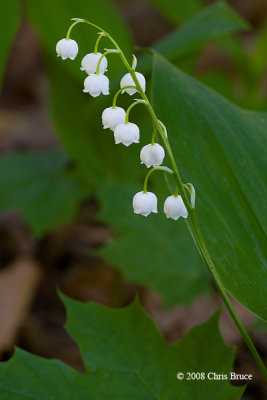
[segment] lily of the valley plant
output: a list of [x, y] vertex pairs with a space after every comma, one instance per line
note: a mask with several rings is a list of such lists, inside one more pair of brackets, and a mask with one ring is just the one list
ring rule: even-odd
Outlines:
[[[143, 189], [133, 196], [133, 208], [135, 213], [145, 216], [158, 212], [157, 199], [155, 194], [147, 190], [149, 178], [154, 171], [162, 171], [172, 176], [176, 186], [174, 192], [165, 200], [163, 209], [166, 217], [177, 220], [181, 217], [185, 218], [190, 232], [197, 247], [211, 274], [222, 297], [233, 319], [241, 333], [259, 367], [267, 380], [267, 373], [264, 365], [251, 339], [239, 318], [228, 296], [211, 258], [198, 223], [195, 206], [195, 190], [191, 183], [183, 183], [169, 142], [166, 127], [157, 117], [153, 108], [146, 94], [146, 79], [141, 73], [136, 71], [137, 61], [135, 55], [130, 65], [124, 54], [117, 43], [109, 33], [88, 20], [73, 17], [73, 22], [68, 30], [66, 38], [60, 40], [56, 46], [56, 53], [64, 60], [68, 58], [74, 60], [78, 53], [78, 44], [69, 37], [73, 27], [80, 23], [85, 23], [99, 31], [93, 51], [83, 57], [81, 63], [81, 68], [87, 75], [84, 81], [84, 92], [94, 97], [101, 95], [109, 95], [109, 80], [106, 75], [108, 64], [107, 56], [114, 54], [119, 56], [126, 69], [125, 75], [121, 78], [120, 87], [114, 97], [110, 107], [106, 108], [102, 113], [103, 128], [113, 131], [115, 144], [122, 144], [127, 147], [133, 144], [139, 144], [140, 132], [138, 125], [130, 120], [130, 110], [140, 103], [146, 107], [151, 117], [153, 125], [151, 141], [141, 149], [140, 156], [141, 163], [150, 169], [145, 177]], [[117, 105], [118, 96], [126, 92], [130, 96], [136, 95], [140, 96], [125, 110]], [[109, 39], [113, 48], [107, 49], [102, 53], [97, 50], [103, 36]], [[168, 154], [171, 168], [162, 165], [166, 153]], [[161, 144], [155, 142], [157, 132], [161, 140]]]

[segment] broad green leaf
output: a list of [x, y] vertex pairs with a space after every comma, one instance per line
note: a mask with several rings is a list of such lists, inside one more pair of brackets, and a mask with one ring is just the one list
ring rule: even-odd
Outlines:
[[211, 371], [228, 374], [231, 370], [234, 356], [234, 351], [223, 343], [218, 330], [218, 314], [202, 325], [194, 328], [184, 339], [171, 345], [166, 343], [151, 321], [137, 302], [124, 309], [113, 310], [94, 303], [82, 304], [69, 299], [64, 300], [67, 307], [67, 330], [78, 343], [86, 369], [85, 373], [81, 374], [62, 363], [54, 360], [46, 360], [17, 349], [12, 359], [4, 363], [0, 363], [0, 392], [1, 400], [52, 400], [56, 399], [105, 400], [109, 399], [128, 400], [142, 399], [147, 400], [188, 400], [197, 396], [198, 400], [212, 399], [215, 392], [217, 400], [239, 400], [245, 388], [232, 387], [228, 381], [177, 381], [176, 373], [197, 370], [206, 372]]
[[121, 270], [128, 281], [133, 282], [152, 288], [160, 293], [166, 306], [170, 306], [180, 303], [190, 303], [200, 294], [209, 290], [209, 276], [203, 263], [192, 244], [186, 228], [181, 222], [167, 220], [161, 210], [163, 206], [163, 199], [159, 200], [159, 215], [151, 215], [147, 218], [133, 213], [132, 206], [132, 199], [135, 193], [141, 190], [140, 187], [128, 186], [112, 182], [108, 184], [101, 184], [99, 192], [101, 207], [100, 219], [111, 226], [117, 234], [116, 238], [107, 243], [97, 252], [110, 263]]
[[[1, 373], [0, 380], [0, 392], [1, 400], [51, 400], [63, 398], [66, 400], [73, 400], [74, 396], [73, 387], [75, 377], [78, 373], [62, 362], [55, 360], [47, 360], [28, 353], [22, 350], [17, 348], [12, 359], [8, 362], [0, 363], [0, 369]], [[75, 396], [80, 395], [80, 390], [77, 386]], [[78, 397], [82, 399], [86, 397]]]
[[1, 41], [0, 50], [0, 87], [2, 83], [2, 79], [8, 55], [9, 50], [11, 46], [16, 32], [18, 28], [19, 20], [19, 2], [16, 0], [10, 0], [8, 1], [1, 1], [0, 6], [0, 13], [1, 17], [0, 32]]
[[205, 4], [205, 0], [178, 0], [180, 1], [174, 0], [149, 0], [152, 4], [156, 6], [162, 14], [166, 16], [171, 22], [176, 23], [185, 21], [195, 14], [203, 8]]
[[65, 154], [60, 151], [52, 151], [48, 152], [40, 152], [12, 153], [1, 157], [0, 162], [0, 212], [17, 210], [29, 225], [34, 234], [38, 236], [56, 227], [61, 224], [69, 221], [75, 217], [80, 202], [87, 197], [89, 192], [85, 181], [72, 168]]
[[[102, 27], [113, 35], [124, 51], [127, 57], [131, 59], [132, 44], [128, 29], [114, 5], [106, 0], [77, 0], [73, 2], [46, 0], [39, 2], [32, 0], [26, 0], [27, 15], [39, 34], [43, 50], [44, 58], [50, 84], [50, 97], [52, 116], [60, 139], [71, 156], [82, 168], [85, 173], [93, 180], [95, 176], [104, 175], [108, 169], [107, 164], [112, 169], [121, 152], [121, 148], [117, 146], [111, 153], [110, 149], [111, 145], [115, 140], [102, 129], [101, 115], [104, 108], [111, 105], [112, 96], [102, 96], [93, 99], [89, 94], [82, 92], [84, 80], [87, 76], [85, 72], [80, 71], [81, 60], [85, 54], [93, 51], [95, 42], [98, 37], [97, 30], [84, 24], [77, 25], [72, 32], [71, 37], [76, 40], [79, 46], [79, 53], [75, 61], [67, 60], [63, 61], [56, 57], [55, 47], [58, 40], [65, 36], [70, 23], [70, 18], [75, 17], [85, 18]], [[118, 55], [112, 54], [108, 56], [109, 65], [107, 75], [111, 80], [111, 86], [114, 78], [124, 73], [122, 64]], [[100, 44], [99, 50], [113, 47], [105, 37]]]
[[225, 97], [229, 100], [233, 102], [237, 102], [237, 96], [235, 88], [227, 73], [219, 69], [214, 69], [214, 68], [202, 74], [203, 73], [196, 77], [200, 80], [200, 81]]
[[[177, 59], [191, 54], [200, 49], [209, 41], [237, 31], [248, 29], [249, 26], [247, 22], [240, 17], [227, 3], [221, 1], [207, 7], [184, 23], [182, 26], [172, 32], [153, 46], [156, 51], [170, 60], [177, 60]], [[150, 61], [148, 57], [144, 57], [140, 65], [145, 72], [149, 69]]]
[[194, 16], [169, 37], [158, 44], [156, 50], [160, 52], [163, 48], [167, 57], [170, 51], [169, 49], [173, 47], [173, 43], [175, 40], [176, 53], [173, 57], [181, 56], [187, 53], [194, 51], [202, 46], [208, 40], [240, 30], [248, 29], [248, 23], [241, 18], [226, 2], [218, 2], [206, 8], [202, 11]]
[[197, 198], [197, 207], [201, 228], [218, 272], [227, 290], [240, 302], [266, 320], [267, 272], [267, 253], [266, 232], [267, 228], [266, 181], [266, 154], [263, 150], [266, 145], [266, 113], [257, 113], [244, 110], [232, 104], [219, 95], [177, 69], [161, 56], [155, 55], [153, 77], [153, 101], [158, 116], [167, 126], [171, 145], [185, 182], [192, 182], [196, 188]]
[[[228, 372], [232, 370], [229, 360], [225, 357], [225, 353], [229, 355], [234, 353], [232, 348], [224, 346], [218, 327], [218, 312], [206, 322], [202, 325], [194, 327], [183, 339], [173, 344], [173, 349], [178, 350], [180, 363], [178, 369], [186, 374], [187, 371], [203, 371], [205, 374], [205, 380], [184, 388], [186, 393], [187, 399], [193, 399], [197, 398], [202, 399], [214, 399], [214, 393], [216, 393], [216, 399], [227, 400], [233, 397], [240, 398], [242, 389], [244, 390], [244, 387], [234, 387], [237, 389], [236, 393], [232, 392], [233, 387], [228, 387], [228, 394], [225, 386], [222, 381], [219, 389], [219, 385], [213, 393], [208, 379], [208, 373], [213, 372], [223, 374], [229, 376]], [[216, 357], [220, 362], [220, 367], [217, 369], [214, 362]], [[210, 332], [217, 333], [210, 336]], [[204, 354], [205, 362], [203, 360], [202, 356]], [[213, 375], [209, 375], [211, 378]]]

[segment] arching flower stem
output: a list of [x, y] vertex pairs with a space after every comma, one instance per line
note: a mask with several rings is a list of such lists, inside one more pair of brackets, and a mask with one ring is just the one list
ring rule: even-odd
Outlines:
[[102, 38], [106, 36], [106, 33], [104, 32], [99, 32], [99, 36], [96, 41], [94, 49], [94, 54], [97, 54], [98, 50], [98, 47], [100, 42]]
[[170, 174], [173, 174], [173, 171], [169, 168], [165, 166], [154, 166], [153, 168], [149, 170], [146, 176], [144, 181], [143, 192], [146, 193], [147, 193], [147, 189], [148, 181], [151, 175], [154, 171], [162, 171], [166, 172]]
[[130, 88], [134, 88], [135, 90], [135, 86], [126, 86], [124, 87], [119, 89], [116, 93], [113, 99], [112, 108], [115, 108], [116, 106], [117, 99], [120, 93], [126, 89]]
[[107, 49], [101, 56], [98, 61], [97, 67], [96, 70], [96, 75], [99, 75], [99, 71], [101, 62], [102, 60], [106, 55], [116, 53], [114, 54], [118, 53], [118, 50], [116, 49]]
[[75, 19], [75, 21], [69, 28], [66, 35], [66, 39], [68, 40], [70, 39], [70, 35], [72, 30], [74, 26], [83, 21], [79, 19]]
[[129, 121], [129, 116], [130, 112], [132, 109], [134, 107], [139, 104], [143, 104], [147, 106], [147, 102], [146, 100], [138, 99], [129, 106], [126, 112], [125, 123], [127, 124]]

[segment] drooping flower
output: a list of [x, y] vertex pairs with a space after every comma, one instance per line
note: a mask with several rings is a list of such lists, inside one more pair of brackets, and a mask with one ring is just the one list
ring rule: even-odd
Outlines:
[[102, 114], [102, 119], [103, 127], [104, 129], [108, 128], [114, 131], [116, 127], [121, 124], [125, 122], [125, 119], [126, 113], [124, 109], [120, 107], [109, 107], [104, 110]]
[[[83, 58], [81, 62], [81, 70], [86, 72], [88, 75], [95, 74], [96, 72], [98, 63], [100, 58], [101, 58], [102, 54], [98, 52], [99, 53], [92, 53], [86, 54]], [[107, 63], [107, 58], [104, 56], [100, 62], [99, 71], [100, 74], [104, 74], [106, 72], [108, 61]]]
[[[127, 86], [136, 86], [130, 73], [128, 73], [122, 77], [120, 84], [120, 87], [123, 88]], [[137, 79], [143, 91], [145, 92], [146, 88], [146, 82], [145, 78], [141, 73], [137, 72], [135, 72]], [[122, 91], [123, 94], [125, 91], [130, 95], [132, 95], [139, 91], [138, 90], [133, 88], [128, 88]]]
[[140, 214], [144, 216], [148, 216], [151, 212], [153, 213], [157, 213], [157, 198], [155, 194], [151, 192], [147, 192], [141, 191], [143, 192], [139, 192], [134, 196], [133, 201], [133, 205], [134, 213], [136, 214]]
[[84, 88], [83, 92], [88, 93], [93, 97], [97, 97], [98, 96], [102, 93], [104, 95], [109, 95], [109, 80], [106, 76], [102, 74], [96, 75], [97, 74], [92, 74], [87, 77], [84, 82]]
[[165, 152], [163, 147], [160, 145], [156, 143], [152, 144], [149, 144], [143, 147], [140, 153], [140, 155], [141, 163], [146, 165], [149, 169], [152, 165], [157, 165], [157, 166], [161, 165], [165, 156]]
[[166, 214], [167, 218], [171, 218], [175, 220], [176, 220], [180, 217], [186, 218], [188, 217], [188, 213], [181, 196], [180, 195], [176, 196], [173, 195], [168, 197], [167, 198], [164, 203], [164, 213]]
[[69, 58], [72, 60], [74, 60], [78, 53], [78, 44], [73, 40], [64, 38], [57, 42], [56, 49], [57, 54], [58, 58], [59, 56], [64, 60], [68, 58]]
[[127, 146], [131, 145], [133, 143], [139, 143], [140, 136], [140, 132], [138, 126], [133, 123], [130, 122], [126, 123], [122, 123], [118, 125], [115, 129], [114, 133], [115, 143], [117, 144], [121, 143]]

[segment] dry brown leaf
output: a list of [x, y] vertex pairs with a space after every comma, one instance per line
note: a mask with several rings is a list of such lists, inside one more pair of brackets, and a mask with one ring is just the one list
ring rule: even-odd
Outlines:
[[26, 315], [34, 295], [41, 276], [41, 270], [38, 264], [34, 260], [22, 258], [17, 260], [4, 269], [0, 271], [0, 353], [10, 348], [14, 343], [18, 331]]

